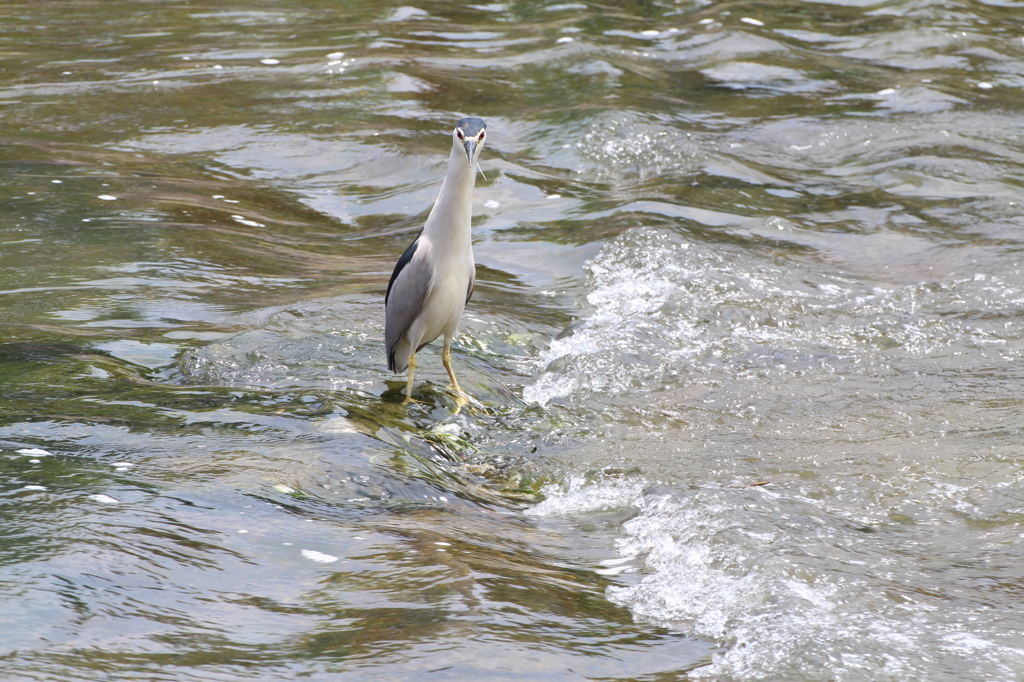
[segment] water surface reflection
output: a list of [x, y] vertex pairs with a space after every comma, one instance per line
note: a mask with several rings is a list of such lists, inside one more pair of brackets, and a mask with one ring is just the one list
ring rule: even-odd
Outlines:
[[[11, 679], [524, 679], [1014, 679], [1024, 674], [1021, 609], [1021, 311], [1022, 133], [1017, 100], [1024, 48], [1013, 6], [933, 2], [815, 3], [783, 0], [757, 4], [653, 3], [346, 4], [190, 5], [8, 3], [0, 23], [0, 307], [0, 487], [1, 661]], [[487, 118], [491, 135], [473, 210], [479, 282], [454, 359], [479, 408], [455, 416], [437, 352], [424, 351], [417, 406], [400, 406], [402, 380], [383, 371], [381, 299], [395, 259], [423, 223], [443, 172], [451, 123], [466, 113]]]

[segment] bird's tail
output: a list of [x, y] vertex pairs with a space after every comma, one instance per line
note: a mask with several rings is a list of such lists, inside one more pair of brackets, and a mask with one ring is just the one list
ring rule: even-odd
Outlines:
[[407, 340], [403, 337], [389, 347], [387, 355], [388, 369], [393, 372], [398, 373], [403, 373], [407, 371], [411, 352], [411, 347]]

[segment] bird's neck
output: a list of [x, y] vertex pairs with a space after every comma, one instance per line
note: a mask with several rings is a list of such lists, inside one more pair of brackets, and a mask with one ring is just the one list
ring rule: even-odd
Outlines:
[[423, 232], [425, 237], [448, 253], [458, 253], [460, 249], [470, 248], [471, 238], [472, 196], [475, 183], [475, 169], [470, 166], [464, 151], [460, 146], [455, 146], [449, 159], [448, 170], [437, 199], [427, 219]]

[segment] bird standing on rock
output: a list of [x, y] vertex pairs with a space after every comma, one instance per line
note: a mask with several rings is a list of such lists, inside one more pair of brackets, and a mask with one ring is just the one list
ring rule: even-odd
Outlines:
[[420, 234], [399, 259], [390, 280], [385, 299], [385, 343], [389, 370], [398, 373], [408, 370], [405, 404], [411, 401], [417, 351], [444, 334], [443, 362], [461, 406], [465, 401], [451, 365], [450, 344], [458, 329], [464, 308], [473, 293], [475, 278], [475, 267], [471, 239], [472, 198], [479, 155], [486, 137], [486, 123], [478, 118], [464, 118], [458, 122], [453, 134], [453, 144], [446, 174], [437, 199]]

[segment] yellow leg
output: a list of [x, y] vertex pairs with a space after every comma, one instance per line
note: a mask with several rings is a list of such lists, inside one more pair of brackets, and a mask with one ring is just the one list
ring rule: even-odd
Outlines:
[[416, 368], [415, 352], [409, 357], [406, 393], [406, 397], [402, 404], [407, 404], [412, 402], [412, 393], [414, 376], [415, 366]]
[[442, 353], [442, 358], [443, 364], [449, 375], [451, 387], [455, 392], [456, 409], [455, 414], [459, 414], [464, 406], [470, 404], [466, 398], [464, 393], [460, 387], [456, 378], [451, 364], [450, 347], [450, 342], [446, 338]]
[[462, 392], [455, 375], [451, 364], [450, 347], [450, 341], [446, 340], [443, 347], [442, 356], [443, 364], [449, 376], [451, 387], [457, 391]]

